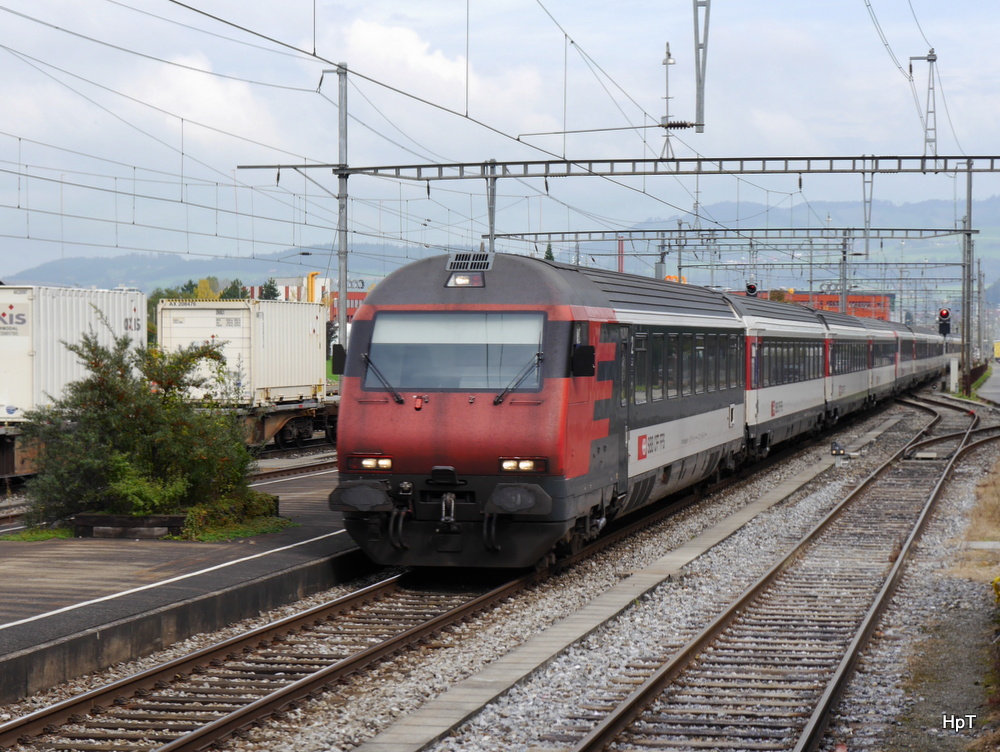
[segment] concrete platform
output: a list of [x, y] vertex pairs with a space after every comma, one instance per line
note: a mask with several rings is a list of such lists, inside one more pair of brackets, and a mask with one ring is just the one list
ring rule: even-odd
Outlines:
[[976, 390], [976, 393], [983, 398], [993, 403], [1000, 404], [1000, 369], [995, 369], [991, 376]]
[[0, 703], [10, 702], [65, 680], [149, 653], [192, 635], [213, 630], [330, 587], [374, 568], [343, 531], [341, 514], [329, 511], [326, 498], [336, 482], [337, 472], [327, 472], [270, 481], [256, 486], [280, 497], [280, 513], [297, 524], [279, 533], [226, 543], [197, 543], [159, 540], [79, 539], [25, 543], [0, 540]]

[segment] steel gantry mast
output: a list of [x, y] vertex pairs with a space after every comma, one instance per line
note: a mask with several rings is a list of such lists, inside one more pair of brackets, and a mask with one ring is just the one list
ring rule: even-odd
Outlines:
[[[343, 164], [282, 165], [278, 164], [243, 166], [239, 169], [330, 169], [342, 179], [346, 198], [346, 180], [351, 174], [414, 181], [485, 179], [490, 187], [500, 178], [543, 179], [562, 177], [594, 177], [617, 178], [652, 176], [708, 175], [731, 176], [742, 174], [860, 174], [868, 185], [875, 173], [898, 174], [964, 174], [967, 179], [967, 204], [963, 274], [963, 320], [962, 325], [963, 355], [963, 376], [967, 382], [971, 353], [971, 276], [974, 265], [972, 237], [972, 177], [974, 173], [1000, 173], [1000, 156], [905, 156], [817, 157], [739, 157], [711, 158], [705, 157], [584, 160], [494, 161], [442, 164], [348, 167]], [[496, 192], [490, 189], [489, 234], [491, 248], [496, 235], [495, 218]]]
[[935, 74], [935, 66], [937, 59], [935, 51], [932, 47], [926, 56], [910, 57], [909, 75], [912, 83], [913, 77], [913, 61], [927, 61], [929, 65], [929, 72], [925, 111], [921, 117], [924, 127], [924, 155], [937, 156], [936, 119]]

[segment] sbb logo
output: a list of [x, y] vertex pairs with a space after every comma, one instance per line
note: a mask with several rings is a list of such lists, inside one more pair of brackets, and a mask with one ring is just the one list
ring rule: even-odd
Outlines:
[[638, 437], [638, 441], [637, 452], [639, 461], [645, 459], [650, 455], [662, 451], [665, 447], [665, 434], [656, 434], [651, 436], [647, 435], [642, 435]]

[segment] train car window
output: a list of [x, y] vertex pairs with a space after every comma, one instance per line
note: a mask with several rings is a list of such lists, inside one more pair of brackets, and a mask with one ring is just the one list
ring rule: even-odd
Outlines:
[[668, 399], [678, 397], [679, 380], [678, 359], [679, 354], [678, 339], [678, 335], [674, 334], [667, 335], [666, 346], [665, 369], [666, 376], [667, 394]]
[[760, 387], [765, 387], [770, 386], [771, 382], [770, 357], [769, 358], [770, 349], [769, 342], [761, 341], [758, 346], [758, 371], [757, 373]]
[[643, 334], [641, 335], [636, 335], [634, 341], [634, 361], [635, 365], [634, 374], [633, 400], [636, 405], [646, 403], [648, 397], [647, 392], [649, 363], [648, 363], [647, 340], [647, 336]]
[[706, 363], [705, 346], [705, 334], [699, 334], [695, 336], [694, 363], [694, 385], [695, 393], [698, 394], [705, 392]]
[[661, 333], [652, 335], [651, 350], [651, 371], [650, 394], [651, 400], [655, 401], [664, 399], [664, 335]]
[[572, 344], [574, 347], [589, 344], [589, 322], [574, 322], [572, 332]]
[[712, 392], [717, 389], [718, 379], [718, 339], [716, 334], [707, 335], [705, 350], [706, 372], [705, 386], [707, 392]]
[[729, 335], [729, 356], [728, 360], [729, 368], [729, 384], [730, 388], [736, 388], [740, 387], [740, 372], [743, 366], [744, 360], [741, 354], [739, 339], [736, 335]]
[[681, 391], [683, 397], [692, 394], [693, 388], [694, 340], [692, 334], [682, 334], [681, 339], [680, 366], [681, 366]]
[[728, 363], [729, 350], [728, 349], [728, 339], [726, 334], [720, 334], [718, 337], [718, 389], [723, 390], [727, 389], [729, 384]]

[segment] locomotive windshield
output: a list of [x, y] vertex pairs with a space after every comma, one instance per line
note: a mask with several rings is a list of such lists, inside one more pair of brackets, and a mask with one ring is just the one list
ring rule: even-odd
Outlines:
[[[544, 315], [540, 313], [513, 312], [388, 312], [376, 314], [368, 359], [395, 389], [503, 390], [522, 375], [522, 370], [541, 349]], [[540, 376], [538, 368], [533, 368], [518, 382], [517, 391], [539, 389]], [[372, 368], [367, 368], [364, 380], [365, 389], [384, 389], [383, 382]]]

